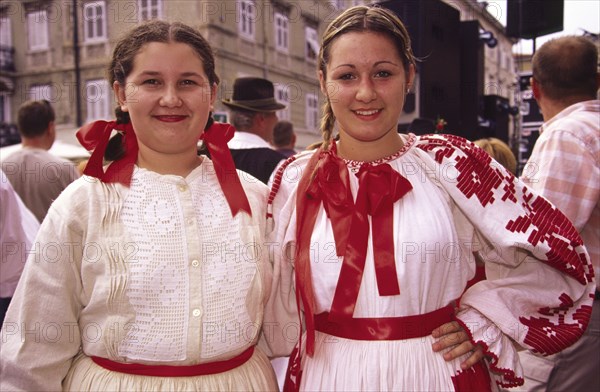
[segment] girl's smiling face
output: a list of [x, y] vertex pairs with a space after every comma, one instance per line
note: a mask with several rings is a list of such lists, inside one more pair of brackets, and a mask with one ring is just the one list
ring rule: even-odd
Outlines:
[[192, 47], [184, 43], [173, 42], [167, 43], [151, 42], [144, 45], [135, 56], [132, 70], [126, 78], [126, 87], [115, 81], [113, 88], [123, 111], [128, 112], [137, 137], [141, 153], [148, 151], [163, 154], [176, 154], [195, 150], [199, 138], [207, 122], [209, 113], [216, 96], [216, 85], [211, 85], [204, 71], [203, 60]]
[[407, 73], [404, 67], [403, 62], [394, 43], [387, 35], [368, 31], [369, 32], [350, 32], [340, 36], [332, 43], [329, 62], [326, 66], [326, 79], [323, 71], [319, 72], [321, 90], [329, 100], [339, 126], [340, 138], [343, 144], [364, 142], [385, 144], [397, 136], [397, 125], [407, 91], [414, 76], [414, 68], [411, 64]]

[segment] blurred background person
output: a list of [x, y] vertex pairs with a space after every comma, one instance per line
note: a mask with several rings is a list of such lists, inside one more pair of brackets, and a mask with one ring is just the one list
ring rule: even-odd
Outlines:
[[274, 96], [274, 87], [272, 82], [266, 79], [253, 77], [237, 78], [234, 82], [232, 98], [221, 101], [231, 110], [231, 123], [236, 129], [234, 137], [228, 144], [235, 163], [236, 168], [248, 173], [266, 184], [278, 163], [287, 157], [272, 148], [270, 144], [273, 138], [273, 130], [278, 121], [276, 112], [285, 108], [283, 104], [277, 102]]
[[288, 157], [296, 154], [295, 148], [296, 139], [296, 135], [294, 131], [293, 123], [283, 120], [277, 123], [274, 128], [273, 135], [273, 144], [277, 151]]
[[517, 165], [516, 158], [514, 154], [510, 148], [506, 143], [499, 139], [495, 138], [483, 138], [475, 141], [474, 143], [487, 152], [491, 157], [497, 161], [514, 175], [516, 175]]
[[50, 103], [44, 99], [36, 101], [25, 101], [18, 110], [18, 128], [22, 141], [22, 148], [6, 157], [2, 161], [1, 167], [10, 181], [14, 189], [21, 198], [26, 206], [31, 210], [40, 222], [44, 219], [51, 204], [68, 185], [80, 176], [79, 172], [73, 162], [57, 156], [48, 151], [56, 140], [55, 113]]
[[3, 322], [4, 317], [9, 305], [24, 267], [28, 254], [39, 228], [39, 222], [29, 209], [25, 206], [7, 178], [4, 172], [0, 170], [0, 244], [1, 248], [0, 273], [0, 328]]
[[525, 375], [525, 391], [585, 391], [600, 390], [600, 293], [599, 289], [600, 261], [600, 103], [597, 96], [600, 80], [598, 69], [598, 48], [586, 37], [567, 36], [548, 41], [538, 49], [532, 60], [532, 75], [531, 82], [533, 94], [542, 112], [544, 123], [522, 176], [523, 182], [553, 203], [568, 217], [579, 232], [589, 253], [596, 274], [596, 290], [590, 323], [582, 338], [571, 347], [551, 357], [542, 358], [523, 351], [520, 356]]

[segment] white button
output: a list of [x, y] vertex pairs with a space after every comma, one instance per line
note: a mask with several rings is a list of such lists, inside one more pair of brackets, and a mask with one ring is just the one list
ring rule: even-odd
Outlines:
[[198, 267], [199, 265], [199, 261], [195, 259], [192, 261], [192, 266], [194, 267]]
[[193, 316], [195, 317], [199, 317], [201, 313], [200, 309], [194, 309], [192, 312]]
[[187, 190], [187, 185], [183, 184], [182, 184], [178, 185], [178, 187], [179, 191], [184, 192]]

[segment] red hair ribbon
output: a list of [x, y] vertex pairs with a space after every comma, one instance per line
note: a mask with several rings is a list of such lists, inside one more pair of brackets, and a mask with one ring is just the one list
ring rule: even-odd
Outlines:
[[[106, 183], [116, 182], [129, 186], [131, 182], [134, 166], [138, 157], [138, 143], [132, 123], [118, 124], [114, 121], [97, 121], [85, 125], [77, 131], [76, 135], [81, 145], [90, 151], [94, 150], [84, 170], [84, 174], [97, 178]], [[216, 176], [227, 200], [233, 216], [240, 210], [245, 211], [251, 216], [251, 209], [247, 198], [236, 171], [234, 163], [226, 143], [233, 137], [235, 130], [230, 124], [215, 123], [207, 129], [201, 137], [208, 149], [215, 164]], [[105, 172], [103, 166], [104, 155], [113, 129], [122, 131], [125, 155], [109, 165]]]
[[234, 162], [227, 144], [230, 139], [234, 136], [235, 128], [229, 124], [214, 122], [203, 134], [201, 138], [208, 150], [211, 158], [215, 164], [215, 170], [217, 178], [227, 200], [233, 217], [241, 210], [246, 212], [251, 216], [251, 209], [246, 195], [243, 188], [236, 170]]
[[[85, 125], [78, 130], [76, 135], [81, 145], [89, 151], [93, 151], [84, 171], [84, 174], [97, 178], [104, 182], [109, 183], [117, 182], [129, 186], [131, 181], [133, 171], [138, 155], [138, 147], [137, 138], [131, 123], [122, 124], [118, 124], [114, 121], [97, 121]], [[123, 132], [123, 139], [125, 155], [109, 165], [105, 173], [103, 166], [104, 155], [113, 129], [118, 130]]]

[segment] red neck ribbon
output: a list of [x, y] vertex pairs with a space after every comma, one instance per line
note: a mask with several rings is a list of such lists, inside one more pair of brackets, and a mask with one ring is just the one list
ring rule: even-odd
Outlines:
[[[349, 183], [349, 174], [346, 164], [337, 156], [335, 142], [329, 151], [317, 151], [307, 166], [299, 185], [297, 204], [297, 229], [296, 282], [304, 308], [307, 332], [307, 351], [310, 356], [314, 351], [314, 296], [310, 266], [310, 241], [321, 202], [333, 227], [337, 256], [343, 256], [343, 261], [330, 312], [330, 321], [342, 321], [353, 316], [364, 270], [370, 231], [372, 226], [373, 249], [378, 290], [381, 296], [400, 295], [394, 252], [393, 221], [393, 204], [412, 189], [410, 182], [387, 164], [373, 165], [367, 163], [363, 165], [357, 174], [359, 185], [357, 197], [354, 204]], [[372, 222], [370, 226], [368, 215], [371, 215]]]
[[[131, 182], [134, 166], [138, 157], [138, 147], [137, 138], [131, 123], [123, 124], [118, 124], [114, 121], [97, 121], [85, 125], [77, 131], [76, 135], [81, 145], [89, 151], [93, 151], [84, 171], [84, 174], [97, 178], [106, 183], [119, 183], [129, 186]], [[205, 130], [202, 137], [214, 163], [217, 178], [227, 200], [233, 216], [241, 210], [251, 215], [251, 209], [247, 198], [236, 171], [234, 163], [226, 143], [233, 137], [235, 129], [230, 125], [215, 122], [209, 129]], [[123, 157], [111, 163], [104, 172], [104, 154], [106, 150], [112, 130], [117, 130], [123, 132], [123, 140], [125, 153]]]

